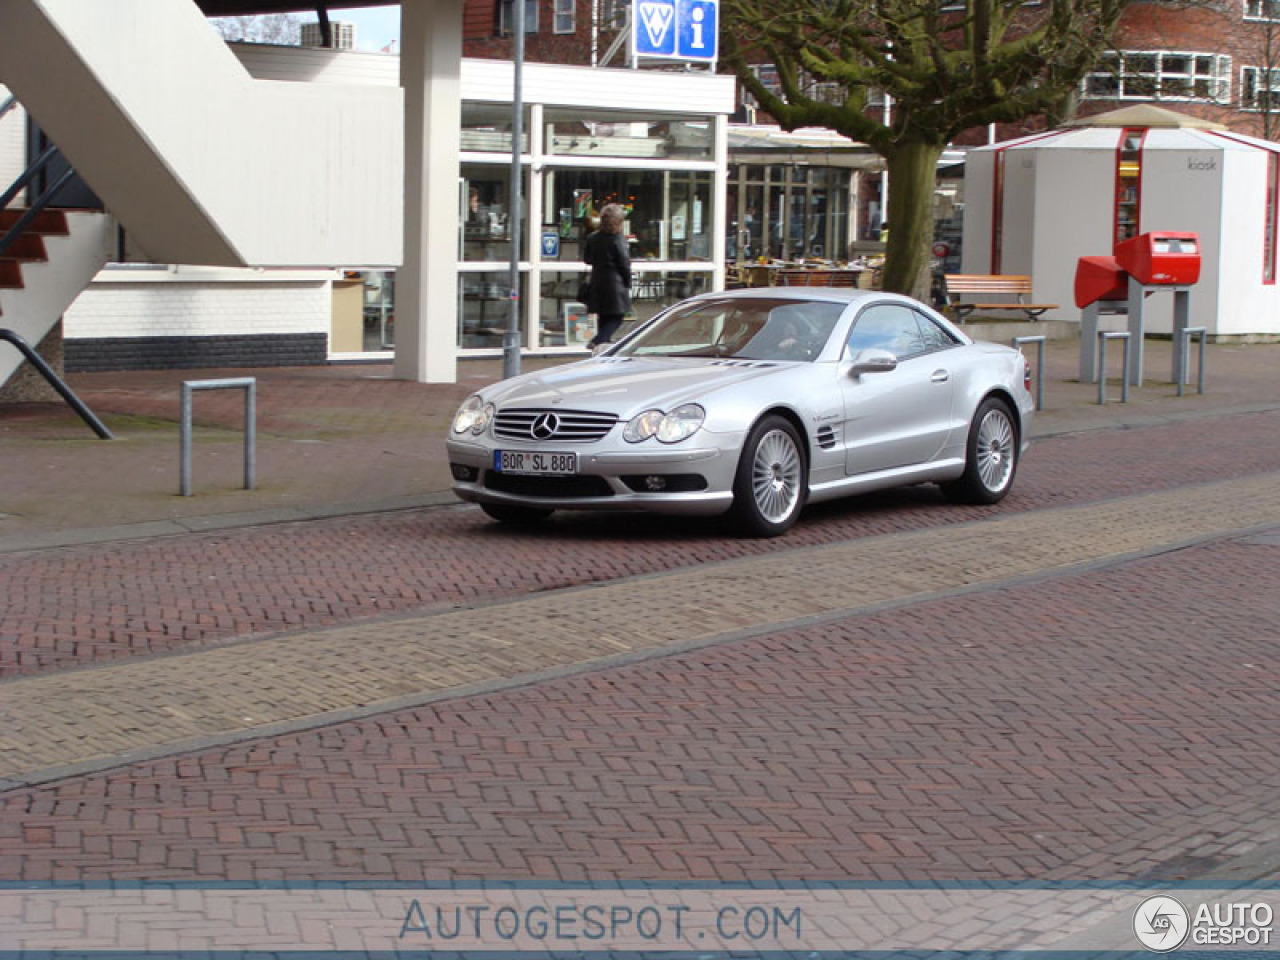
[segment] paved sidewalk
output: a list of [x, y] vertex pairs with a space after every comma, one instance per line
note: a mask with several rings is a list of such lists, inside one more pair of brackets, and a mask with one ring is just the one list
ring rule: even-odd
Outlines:
[[[458, 384], [427, 385], [391, 380], [389, 365], [73, 374], [70, 384], [116, 433], [117, 440], [101, 442], [62, 404], [0, 405], [0, 550], [151, 536], [309, 518], [453, 503], [443, 441], [456, 406], [474, 390], [500, 377], [500, 361], [461, 361]], [[1036, 436], [1280, 408], [1280, 345], [1211, 346], [1208, 353], [1208, 393], [1178, 398], [1168, 378], [1170, 343], [1152, 340], [1147, 346], [1147, 384], [1126, 404], [1096, 405], [1096, 386], [1075, 382], [1079, 357], [1074, 342], [1049, 344], [1045, 411], [1037, 417]], [[182, 379], [253, 375], [259, 380], [258, 490], [240, 491], [242, 399], [238, 390], [196, 396], [195, 497], [178, 498], [177, 398]], [[524, 363], [526, 371], [557, 362], [535, 358]], [[1111, 384], [1111, 399], [1118, 402], [1118, 383]]]

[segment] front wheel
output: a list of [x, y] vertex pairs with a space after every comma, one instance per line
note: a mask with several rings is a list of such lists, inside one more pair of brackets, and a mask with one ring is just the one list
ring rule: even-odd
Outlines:
[[965, 471], [959, 479], [942, 486], [944, 494], [956, 503], [993, 504], [1001, 500], [1011, 488], [1018, 462], [1018, 438], [1013, 415], [1005, 402], [996, 398], [988, 398], [979, 407], [971, 423], [967, 445]]
[[491, 518], [507, 525], [521, 527], [532, 526], [543, 521], [551, 515], [553, 511], [549, 509], [536, 508], [507, 504], [480, 503], [481, 509]]
[[773, 537], [783, 534], [795, 524], [807, 495], [807, 466], [800, 437], [794, 426], [782, 416], [769, 416], [760, 421], [749, 433], [740, 458], [733, 489], [734, 499], [730, 517], [737, 529], [745, 535], [756, 537]]

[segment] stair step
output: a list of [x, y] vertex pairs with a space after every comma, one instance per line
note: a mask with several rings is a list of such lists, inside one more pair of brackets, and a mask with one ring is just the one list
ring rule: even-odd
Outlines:
[[[24, 232], [49, 235], [68, 235], [68, 230], [65, 213], [59, 210], [42, 210]], [[0, 212], [0, 230], [7, 230], [15, 224], [26, 211], [19, 208], [8, 209]]]
[[42, 235], [25, 232], [18, 237], [0, 259], [27, 262], [45, 262], [48, 258]]
[[21, 264], [15, 261], [0, 261], [0, 289], [19, 289], [24, 286], [22, 275]]

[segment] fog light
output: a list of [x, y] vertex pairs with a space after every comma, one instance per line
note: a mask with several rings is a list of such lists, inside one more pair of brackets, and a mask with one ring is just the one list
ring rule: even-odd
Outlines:
[[460, 464], [453, 463], [451, 466], [451, 472], [454, 479], [461, 482], [473, 482], [477, 480], [478, 476], [478, 468]]
[[653, 475], [645, 478], [645, 486], [647, 490], [654, 492], [664, 490], [667, 486], [665, 477]]

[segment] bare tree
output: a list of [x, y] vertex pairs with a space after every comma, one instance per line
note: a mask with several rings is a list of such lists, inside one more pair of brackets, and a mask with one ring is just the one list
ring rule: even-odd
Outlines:
[[209, 20], [216, 30], [227, 42], [244, 42], [286, 45], [298, 45], [302, 22], [294, 14], [271, 14], [220, 17]]
[[[1128, 0], [1051, 0], [1035, 5], [1018, 0], [754, 0], [724, 0], [726, 60], [748, 92], [786, 129], [809, 125], [827, 127], [868, 145], [886, 159], [890, 176], [889, 223], [885, 288], [922, 296], [929, 290], [928, 263], [936, 166], [944, 146], [962, 130], [992, 123], [1010, 123], [1043, 114], [1061, 115], [1104, 50]], [[894, 99], [890, 124], [884, 124], [882, 112], [867, 110], [869, 92], [885, 91]], [[753, 71], [752, 63], [768, 63], [777, 69], [778, 86], [768, 88]], [[822, 88], [821, 101], [811, 94]]]
[[1243, 74], [1240, 101], [1241, 109], [1257, 111], [1258, 117], [1258, 129], [1263, 139], [1274, 140], [1280, 133], [1280, 0], [1251, 0], [1246, 9], [1256, 7], [1260, 19], [1247, 21], [1245, 25], [1248, 35], [1249, 53], [1256, 57], [1256, 65], [1251, 65], [1252, 73]]

